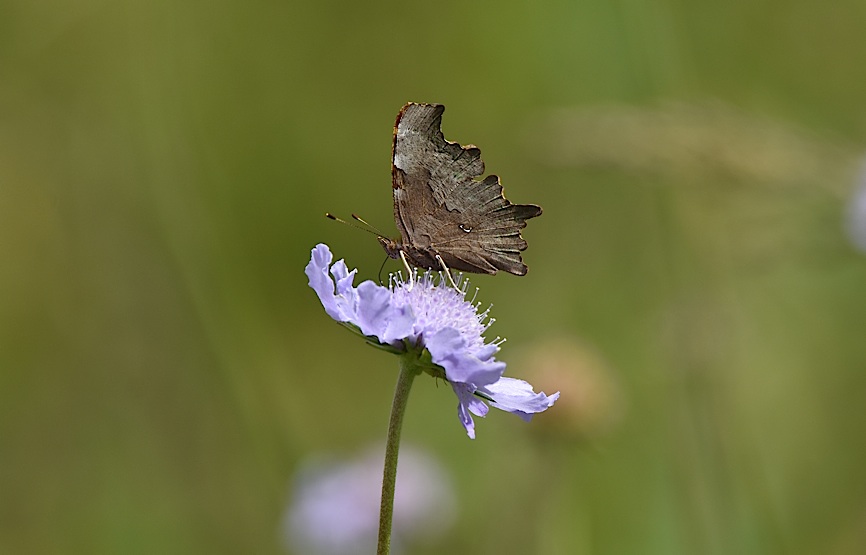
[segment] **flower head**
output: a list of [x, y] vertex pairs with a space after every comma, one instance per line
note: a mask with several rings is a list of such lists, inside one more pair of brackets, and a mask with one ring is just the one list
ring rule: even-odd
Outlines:
[[[286, 546], [298, 553], [313, 553], [328, 555], [368, 554], [375, 550], [380, 495], [382, 483], [382, 457], [380, 449], [376, 448], [345, 462], [321, 455], [309, 459], [302, 464], [295, 476], [291, 501], [283, 518], [283, 530]], [[456, 512], [455, 494], [452, 480], [438, 461], [426, 452], [408, 445], [400, 453], [400, 472], [396, 479], [394, 532], [404, 549], [414, 543], [429, 543], [445, 533], [453, 524]]]
[[485, 417], [489, 409], [485, 401], [497, 408], [514, 413], [528, 421], [533, 413], [541, 412], [553, 405], [560, 393], [548, 395], [534, 392], [531, 385], [521, 380], [503, 377], [506, 364], [493, 358], [502, 342], [486, 342], [483, 334], [492, 322], [488, 317], [488, 311], [479, 312], [478, 307], [465, 299], [467, 282], [458, 290], [436, 281], [430, 272], [410, 276], [408, 282], [392, 274], [388, 288], [367, 280], [354, 288], [353, 282], [356, 270], [349, 271], [342, 259], [332, 265], [332, 255], [327, 245], [319, 244], [312, 251], [311, 259], [305, 270], [311, 287], [316, 291], [326, 311], [331, 317], [363, 335], [371, 342], [398, 353], [416, 353], [422, 358], [429, 355], [431, 375], [447, 379], [458, 398], [458, 415], [470, 438], [475, 438], [473, 415]]
[[862, 252], [866, 252], [866, 161], [864, 161], [857, 176], [857, 181], [848, 205], [847, 211], [846, 228], [850, 240], [857, 249]]

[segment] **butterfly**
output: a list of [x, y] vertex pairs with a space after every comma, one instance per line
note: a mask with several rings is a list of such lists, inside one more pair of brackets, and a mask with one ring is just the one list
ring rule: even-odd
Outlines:
[[505, 198], [498, 176], [490, 175], [482, 180], [476, 179], [485, 172], [479, 149], [473, 145], [464, 146], [445, 140], [440, 127], [444, 106], [439, 104], [408, 103], [402, 108], [395, 122], [392, 152], [392, 178], [395, 221], [402, 237], [397, 241], [380, 236], [379, 241], [388, 256], [428, 269], [443, 270], [450, 276], [449, 268], [472, 273], [495, 274], [501, 270], [517, 275], [525, 275], [527, 270], [520, 253], [528, 247], [519, 233], [529, 219], [541, 215], [542, 207], [529, 204], [513, 204]]

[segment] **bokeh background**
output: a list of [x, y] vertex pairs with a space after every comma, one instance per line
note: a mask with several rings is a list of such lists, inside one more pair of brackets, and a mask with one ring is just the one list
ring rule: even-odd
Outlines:
[[0, 553], [287, 553], [283, 520], [298, 467], [313, 455], [351, 457], [384, 438], [397, 360], [362, 344], [326, 317], [302, 272], [314, 244], [324, 241], [363, 278], [375, 279], [384, 255], [372, 236], [325, 220], [323, 212], [356, 213], [393, 235], [390, 178], [392, 121], [405, 101], [444, 102], [446, 139], [480, 145], [488, 170], [501, 176], [510, 200], [545, 207], [526, 229], [528, 275], [473, 278], [497, 320], [489, 333], [509, 338], [500, 355], [513, 375], [563, 399], [529, 425], [498, 410], [477, 423], [478, 440], [466, 439], [449, 388], [422, 378], [413, 390], [403, 437], [438, 457], [456, 486], [458, 519], [439, 538], [408, 546], [408, 553], [853, 554], [866, 550], [866, 259], [846, 234], [846, 218], [866, 144], [866, 8], [859, 0], [693, 2], [626, 0], [436, 2], [4, 1], [0, 21]]

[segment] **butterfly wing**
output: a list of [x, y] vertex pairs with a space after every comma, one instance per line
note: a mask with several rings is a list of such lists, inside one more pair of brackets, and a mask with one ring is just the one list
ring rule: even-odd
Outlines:
[[450, 268], [469, 272], [495, 274], [499, 269], [521, 276], [527, 271], [519, 253], [528, 246], [519, 233], [527, 219], [541, 215], [541, 208], [534, 205], [514, 205], [504, 198], [498, 176], [492, 175], [481, 181], [475, 179], [483, 174], [484, 167], [479, 148], [446, 141], [441, 131], [442, 105], [409, 103], [401, 110], [395, 125], [392, 168], [395, 220], [401, 233], [404, 250], [416, 264], [439, 269], [434, 255], [439, 254]]

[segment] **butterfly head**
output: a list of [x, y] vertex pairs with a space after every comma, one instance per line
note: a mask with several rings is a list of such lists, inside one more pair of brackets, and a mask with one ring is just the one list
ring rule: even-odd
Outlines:
[[402, 245], [398, 242], [389, 238], [381, 236], [378, 236], [377, 238], [380, 244], [390, 258], [395, 259], [399, 259], [399, 254], [402, 249]]

